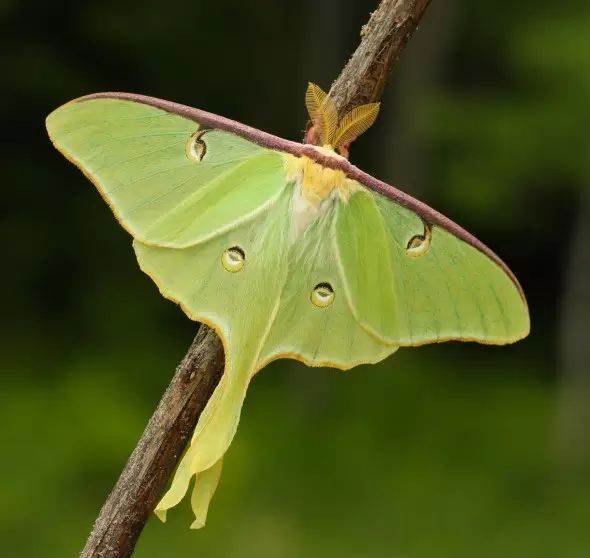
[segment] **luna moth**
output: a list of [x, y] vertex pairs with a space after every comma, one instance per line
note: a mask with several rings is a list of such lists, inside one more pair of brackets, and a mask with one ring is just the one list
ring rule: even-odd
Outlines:
[[208, 324], [220, 336], [225, 352], [224, 374], [201, 415], [169, 488], [154, 511], [161, 518], [185, 496], [194, 477], [191, 499], [195, 528], [202, 527], [221, 472], [223, 457], [235, 434], [248, 385], [255, 373], [277, 358], [292, 358], [311, 366], [326, 366], [345, 370], [361, 364], [379, 362], [402, 347], [458, 340], [500, 345], [514, 342], [529, 334], [529, 317], [525, 296], [515, 276], [496, 254], [451, 220], [421, 202], [353, 166], [348, 159], [348, 146], [376, 120], [378, 104], [358, 106], [339, 120], [334, 102], [317, 86], [310, 84], [305, 98], [312, 125], [304, 143], [292, 142], [217, 115], [179, 104], [137, 94], [100, 93], [78, 98], [53, 111], [46, 120], [52, 143], [92, 181], [132, 240], [140, 268], [152, 278], [163, 296], [177, 303], [190, 319]]

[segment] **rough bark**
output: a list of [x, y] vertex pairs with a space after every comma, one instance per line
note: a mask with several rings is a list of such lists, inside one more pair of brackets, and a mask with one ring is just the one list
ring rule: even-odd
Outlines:
[[[179, 459], [205, 405], [215, 389], [223, 370], [223, 352], [220, 341], [211, 329], [201, 324], [198, 333], [181, 363], [113, 489], [102, 508], [81, 554], [82, 558], [124, 558], [132, 555], [137, 540]], [[356, 105], [380, 99], [389, 71], [417, 25], [430, 0], [382, 0], [368, 22], [361, 30], [361, 42], [329, 92], [341, 113]]]
[[89, 558], [107, 557], [112, 558], [126, 557], [131, 555], [144, 525], [157, 502], [194, 429], [199, 416], [218, 383], [223, 367], [223, 350], [219, 339], [211, 328], [201, 325], [183, 360], [178, 366], [171, 382], [166, 390], [118, 480], [103, 506], [80, 557]]
[[361, 30], [361, 42], [338, 77], [333, 83], [329, 93], [335, 103], [339, 113], [343, 114], [355, 106], [380, 100], [386, 81], [391, 69], [419, 22], [431, 0], [382, 0], [378, 7], [372, 14], [368, 22]]

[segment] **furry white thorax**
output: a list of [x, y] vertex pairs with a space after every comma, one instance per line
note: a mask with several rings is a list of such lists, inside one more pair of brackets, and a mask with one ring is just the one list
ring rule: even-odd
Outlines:
[[[287, 180], [294, 183], [293, 201], [292, 205], [293, 211], [293, 230], [294, 238], [297, 238], [338, 199], [347, 202], [352, 192], [358, 189], [358, 184], [347, 177], [343, 171], [325, 167], [305, 156], [297, 157], [285, 154], [285, 168], [287, 172]], [[331, 157], [341, 157], [333, 151], [327, 147], [315, 147]]]

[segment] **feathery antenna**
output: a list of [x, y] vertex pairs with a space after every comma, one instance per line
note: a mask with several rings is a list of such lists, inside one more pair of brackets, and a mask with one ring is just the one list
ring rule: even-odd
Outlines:
[[334, 102], [318, 85], [309, 82], [305, 97], [306, 106], [317, 137], [319, 137], [321, 144], [335, 149], [340, 148], [347, 153], [349, 144], [368, 129], [374, 123], [379, 111], [379, 103], [372, 103], [359, 106], [346, 113], [339, 122], [337, 112]]

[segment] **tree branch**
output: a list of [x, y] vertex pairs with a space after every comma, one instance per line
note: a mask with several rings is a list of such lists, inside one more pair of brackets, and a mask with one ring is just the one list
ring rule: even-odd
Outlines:
[[[85, 558], [125, 558], [131, 556], [137, 540], [151, 512], [154, 508], [196, 425], [200, 415], [220, 379], [223, 368], [223, 351], [220, 341], [211, 329], [202, 323], [196, 336], [156, 409], [116, 484], [103, 506], [80, 557]], [[390, 70], [422, 16], [430, 0], [382, 0], [368, 22], [361, 30], [361, 42], [340, 75], [333, 84], [330, 93], [340, 113], [360, 104], [379, 100]]]
[[336, 105], [340, 115], [359, 105], [380, 101], [386, 81], [391, 69], [419, 22], [431, 0], [382, 0], [379, 6], [372, 14], [368, 23], [361, 28], [361, 42], [338, 77], [333, 83], [329, 93]]
[[182, 361], [178, 366], [173, 378], [146, 427], [117, 482], [102, 508], [80, 557], [87, 558], [122, 558], [131, 556], [138, 538], [150, 514], [153, 510], [193, 431], [199, 416], [221, 377], [224, 358], [222, 346], [214, 331], [202, 324]]

